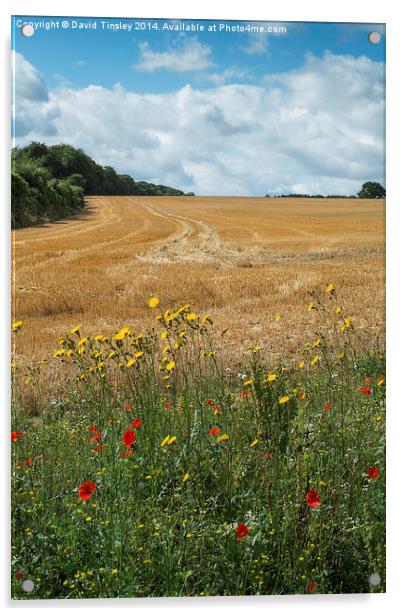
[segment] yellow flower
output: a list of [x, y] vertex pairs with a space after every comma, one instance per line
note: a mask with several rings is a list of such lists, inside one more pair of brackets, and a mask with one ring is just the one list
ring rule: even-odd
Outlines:
[[380, 376], [379, 376], [376, 382], [377, 386], [379, 387], [383, 385], [385, 381], [385, 379], [383, 375], [382, 375]]
[[262, 346], [258, 345], [252, 349], [253, 354], [254, 353], [257, 353], [262, 350]]
[[15, 332], [22, 328], [23, 322], [23, 321], [19, 320], [21, 321], [15, 321], [12, 325], [13, 332]]
[[132, 358], [127, 361], [126, 366], [128, 368], [132, 366], [136, 363], [136, 359], [134, 358]]
[[277, 375], [273, 373], [271, 373], [267, 375], [267, 379], [265, 379], [269, 382], [272, 382], [277, 380]]
[[112, 358], [117, 355], [116, 351], [112, 350], [108, 355], [108, 358]]
[[118, 573], [118, 569], [112, 569], [111, 572], [112, 575], [117, 575]]
[[95, 336], [94, 337], [94, 341], [103, 341], [104, 336], [100, 334], [99, 334]]
[[247, 379], [249, 380], [244, 381], [243, 385], [246, 386], [248, 386], [252, 384], [253, 382], [253, 380], [251, 379]]
[[316, 354], [313, 359], [312, 359], [310, 363], [311, 365], [312, 366], [313, 366], [318, 362], [319, 358], [318, 354], [317, 356]]
[[335, 291], [335, 288], [333, 284], [331, 283], [327, 285], [325, 292], [331, 294]]
[[182, 479], [183, 483], [187, 481], [189, 478], [189, 473], [185, 473]]
[[160, 446], [162, 447], [166, 445], [170, 437], [170, 435], [168, 435], [161, 441]]
[[64, 349], [60, 349], [54, 352], [52, 357], [54, 358], [59, 357], [64, 355], [65, 351]]
[[335, 313], [337, 314], [341, 314], [342, 310], [340, 306], [338, 306], [337, 308], [336, 306]]
[[81, 339], [80, 339], [78, 343], [77, 342], [77, 346], [80, 346], [86, 343], [88, 339], [89, 338], [85, 337]]
[[318, 347], [321, 343], [321, 341], [319, 337], [312, 345], [312, 347]]
[[160, 301], [158, 297], [154, 296], [150, 298], [148, 304], [151, 309], [155, 308], [159, 305]]
[[225, 441], [229, 439], [229, 435], [225, 433], [226, 434], [224, 434], [220, 436], [216, 439], [218, 441], [216, 442], [221, 442]]
[[192, 312], [192, 313], [187, 314], [186, 317], [188, 321], [194, 321], [197, 317], [197, 315], [196, 314]]
[[170, 436], [167, 442], [168, 446], [169, 445], [176, 441], [177, 437], [175, 436]]
[[307, 309], [309, 312], [316, 308], [314, 304], [314, 302], [312, 302], [308, 304]]
[[201, 320], [203, 322], [208, 321], [211, 325], [212, 323], [212, 321], [209, 315], [210, 314], [207, 314], [203, 315], [203, 316]]
[[71, 334], [75, 334], [79, 335], [79, 331], [81, 327], [80, 323], [79, 325], [75, 326], [70, 332]]
[[140, 352], [135, 353], [135, 358], [137, 358], [137, 359], [141, 357], [144, 353], [143, 351], [138, 351]]
[[165, 340], [168, 336], [168, 332], [166, 330], [164, 331], [160, 334], [160, 338], [161, 340]]
[[282, 405], [283, 404], [287, 403], [290, 399], [291, 398], [287, 395], [286, 395], [282, 397], [281, 397], [278, 402]]
[[74, 352], [70, 349], [68, 349], [65, 354], [66, 354], [67, 357], [71, 357], [73, 353]]
[[351, 322], [349, 318], [345, 318], [344, 320], [344, 324], [345, 328], [347, 328], [351, 327]]
[[175, 367], [175, 361], [173, 360], [171, 361], [166, 365], [166, 369], [169, 371], [173, 370]]
[[258, 439], [254, 439], [250, 444], [251, 447], [253, 447], [257, 445], [259, 441]]
[[280, 315], [276, 315], [274, 319], [275, 321], [276, 322], [277, 322], [281, 320], [281, 316]]
[[305, 365], [304, 361], [303, 361], [299, 363], [299, 368], [301, 369], [305, 367]]
[[129, 335], [132, 333], [130, 329], [126, 327], [124, 327], [120, 329], [120, 330], [117, 334], [113, 336], [113, 340], [119, 341], [123, 340]]

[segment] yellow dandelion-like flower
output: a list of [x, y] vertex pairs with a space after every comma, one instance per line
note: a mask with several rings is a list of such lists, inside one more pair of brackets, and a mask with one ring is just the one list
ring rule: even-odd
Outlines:
[[337, 308], [336, 306], [335, 312], [337, 315], [341, 314], [342, 310], [342, 309], [339, 305]]
[[229, 435], [225, 433], [225, 434], [222, 435], [217, 438], [217, 442], [223, 442], [228, 440], [229, 439]]
[[279, 322], [280, 321], [282, 317], [280, 315], [276, 315], [274, 319], [275, 322]]
[[54, 358], [60, 357], [64, 355], [65, 351], [64, 349], [59, 349], [55, 351], [52, 356]]
[[166, 364], [166, 370], [171, 371], [175, 368], [175, 361], [173, 360], [171, 361], [170, 362]]
[[108, 358], [112, 358], [116, 356], [117, 355], [116, 351], [112, 350], [108, 355]]
[[154, 308], [155, 308], [159, 305], [160, 301], [158, 297], [154, 296], [150, 298], [148, 302], [149, 307], [153, 309]]
[[290, 396], [286, 395], [282, 397], [281, 397], [278, 402], [282, 405], [286, 403], [290, 400]]
[[86, 349], [85, 345], [83, 345], [79, 347], [78, 350], [78, 354], [80, 354], [80, 355], [84, 353]]
[[170, 435], [168, 435], [161, 441], [160, 446], [162, 447], [166, 445], [170, 437]]
[[103, 340], [103, 336], [104, 335], [98, 334], [96, 335], [95, 335], [93, 339], [98, 342]]
[[16, 321], [12, 324], [12, 328], [13, 332], [16, 332], [21, 329], [22, 325], [23, 325], [23, 321], [19, 320], [20, 321]]
[[316, 347], [320, 346], [321, 342], [320, 338], [318, 338], [312, 345], [312, 347]]
[[88, 339], [89, 338], [85, 337], [81, 339], [80, 339], [78, 343], [77, 342], [77, 346], [80, 346], [86, 343]]
[[306, 349], [310, 346], [310, 342], [306, 342], [304, 346], [305, 350]]
[[333, 294], [335, 290], [335, 288], [333, 284], [331, 283], [329, 284], [328, 284], [325, 290], [326, 293]]
[[165, 329], [160, 335], [160, 339], [163, 340], [164, 340], [168, 337], [168, 333]]
[[179, 332], [179, 336], [180, 338], [184, 338], [186, 334], [187, 330], [185, 329], [184, 329]]
[[341, 360], [343, 360], [345, 356], [344, 352], [340, 352], [342, 353], [339, 353], [338, 358]]
[[313, 366], [318, 362], [319, 358], [318, 354], [317, 356], [316, 354], [312, 360], [311, 359], [310, 365]]
[[253, 380], [251, 379], [247, 379], [249, 380], [244, 381], [243, 385], [246, 386], [248, 386], [252, 384], [253, 382]]
[[258, 345], [252, 349], [253, 354], [254, 353], [257, 353], [261, 351], [262, 350], [262, 346]]
[[307, 309], [309, 312], [315, 309], [317, 307], [314, 304], [314, 302], [312, 302], [308, 304]]
[[345, 328], [347, 328], [351, 327], [351, 320], [349, 318], [345, 318], [344, 320], [344, 324]]
[[65, 354], [67, 357], [71, 357], [73, 353], [72, 349], [68, 349]]
[[79, 325], [75, 326], [70, 332], [71, 334], [75, 334], [79, 335], [79, 331], [81, 327], [80, 323]]
[[175, 442], [177, 438], [174, 434], [173, 436], [170, 436], [167, 442], [168, 445], [170, 445], [174, 442]]
[[378, 377], [376, 383], [378, 387], [382, 386], [383, 385], [385, 381], [385, 377], [382, 375]]
[[189, 472], [185, 473], [182, 479], [183, 483], [187, 481], [189, 478], [189, 473], [187, 473]]
[[139, 351], [135, 353], [135, 358], [137, 358], [137, 359], [143, 356], [144, 354], [144, 352], [143, 351]]
[[127, 361], [126, 366], [128, 368], [132, 366], [136, 363], [136, 359], [134, 358], [132, 358]]
[[204, 314], [201, 320], [203, 323], [207, 321], [208, 322], [211, 324], [213, 324], [213, 323], [209, 315], [210, 314]]
[[122, 327], [119, 332], [113, 336], [113, 340], [120, 341], [124, 340], [127, 337], [132, 333], [130, 329], [126, 327]]
[[265, 379], [269, 382], [273, 382], [277, 380], [277, 375], [275, 373], [271, 373], [267, 375], [267, 379]]
[[193, 312], [190, 313], [186, 315], [186, 319], [189, 321], [194, 321], [197, 317], [197, 315]]
[[253, 440], [250, 444], [251, 447], [253, 447], [257, 445], [259, 441], [260, 440], [256, 438], [256, 439]]
[[305, 367], [305, 362], [303, 361], [299, 363], [299, 368], [302, 369]]

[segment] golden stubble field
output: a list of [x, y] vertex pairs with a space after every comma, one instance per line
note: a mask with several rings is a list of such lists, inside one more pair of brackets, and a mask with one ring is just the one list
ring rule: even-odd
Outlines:
[[148, 298], [157, 295], [163, 309], [190, 303], [196, 313], [210, 313], [220, 348], [229, 364], [235, 364], [249, 346], [260, 345], [268, 356], [293, 352], [313, 334], [311, 316], [306, 309], [309, 291], [321, 292], [330, 281], [335, 285], [339, 300], [354, 324], [366, 330], [370, 339], [384, 334], [385, 270], [385, 204], [383, 200], [333, 199], [283, 199], [223, 197], [114, 197], [95, 196], [87, 199], [87, 210], [81, 216], [47, 225], [13, 232], [13, 319], [24, 320], [24, 334], [16, 338], [15, 359], [20, 366], [52, 354], [59, 338], [75, 325], [82, 324], [82, 334], [112, 334], [125, 324], [138, 333], [155, 324], [155, 312], [148, 308]]

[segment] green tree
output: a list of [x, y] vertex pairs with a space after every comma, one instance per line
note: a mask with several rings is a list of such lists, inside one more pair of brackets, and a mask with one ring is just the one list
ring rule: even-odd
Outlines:
[[384, 188], [380, 183], [372, 181], [368, 181], [363, 184], [361, 189], [358, 194], [358, 198], [367, 199], [384, 198], [386, 196], [386, 192]]

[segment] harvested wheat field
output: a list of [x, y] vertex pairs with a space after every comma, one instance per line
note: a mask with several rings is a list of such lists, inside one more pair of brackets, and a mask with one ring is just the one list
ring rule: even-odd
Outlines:
[[310, 291], [321, 291], [329, 282], [335, 285], [338, 301], [353, 324], [370, 332], [370, 339], [383, 335], [385, 288], [385, 204], [383, 200], [335, 199], [283, 199], [224, 197], [95, 197], [87, 198], [87, 210], [78, 217], [39, 227], [18, 230], [13, 233], [14, 291], [13, 318], [24, 321], [24, 335], [16, 338], [15, 361], [23, 364], [51, 355], [62, 335], [79, 323], [83, 334], [109, 334], [126, 325], [138, 332], [154, 324], [155, 312], [148, 308], [148, 298], [158, 296], [162, 310], [190, 303], [196, 313], [210, 313], [227, 362], [235, 364], [249, 346], [261, 345], [263, 353], [283, 356], [296, 350], [315, 331], [307, 307]]

